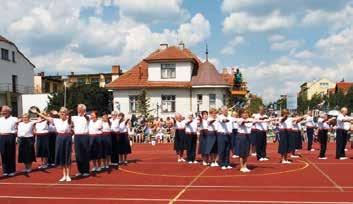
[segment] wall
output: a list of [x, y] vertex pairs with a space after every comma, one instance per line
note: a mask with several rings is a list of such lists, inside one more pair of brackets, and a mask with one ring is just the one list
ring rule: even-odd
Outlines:
[[208, 111], [210, 107], [209, 106], [209, 94], [216, 94], [216, 108], [220, 108], [224, 105], [223, 102], [223, 98], [225, 94], [226, 96], [226, 88], [193, 88], [192, 93], [192, 110], [193, 112], [197, 112], [197, 94], [201, 94], [203, 95], [203, 99], [202, 103], [199, 107], [199, 111], [203, 111], [204, 110]]
[[[176, 64], [176, 78], [172, 79], [161, 79], [161, 63], [149, 63], [148, 68], [148, 81], [190, 81], [191, 79], [191, 77], [193, 65], [191, 62], [175, 62]], [[173, 62], [165, 62], [168, 63], [175, 63]]]
[[49, 98], [50, 94], [24, 94], [20, 96], [19, 103], [19, 115], [23, 114], [24, 112], [28, 112], [29, 108], [33, 106], [36, 106], [42, 111], [46, 109], [49, 101]]

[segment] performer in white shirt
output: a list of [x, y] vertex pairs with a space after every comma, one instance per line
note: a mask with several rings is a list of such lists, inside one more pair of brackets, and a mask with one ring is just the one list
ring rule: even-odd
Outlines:
[[[49, 125], [48, 121], [43, 118], [39, 117], [39, 118], [36, 122], [34, 128], [34, 134], [36, 138], [36, 156], [40, 158], [41, 158], [42, 164], [37, 168], [41, 169], [45, 169], [48, 168], [48, 159], [50, 151], [49, 148], [49, 138], [50, 140], [49, 131]], [[44, 111], [42, 114], [47, 116], [47, 115]]]
[[287, 109], [283, 109], [281, 113], [281, 117], [279, 119], [279, 141], [278, 152], [281, 156], [281, 163], [284, 164], [288, 164], [292, 163], [292, 162], [288, 160], [288, 153], [292, 152], [290, 141], [292, 141], [290, 137], [294, 136], [291, 133], [293, 125], [293, 118], [288, 114], [290, 114], [288, 110]]
[[187, 114], [187, 118], [185, 121], [185, 128], [186, 136], [185, 141], [186, 139], [187, 158], [188, 163], [192, 164], [193, 163], [198, 163], [196, 160], [196, 154], [197, 136], [198, 122], [197, 120], [193, 118], [193, 112], [192, 114], [191, 112]]
[[218, 116], [217, 120], [218, 122], [216, 127], [217, 131], [217, 140], [218, 158], [218, 162], [222, 170], [228, 169], [232, 169], [231, 165], [230, 164], [230, 154], [231, 140], [231, 136], [233, 128], [233, 125], [231, 121], [232, 119], [228, 115], [228, 108], [224, 105], [221, 110], [221, 114]]
[[212, 163], [209, 165], [212, 167], [216, 167], [219, 166], [217, 162], [217, 128], [218, 124], [217, 117], [217, 110], [213, 108], [212, 107], [209, 111], [209, 115], [207, 123], [208, 123], [207, 130], [206, 144], [206, 148], [205, 153], [208, 155], [210, 155], [210, 161], [208, 161]]
[[307, 114], [305, 123], [307, 136], [308, 147], [306, 148], [310, 151], [316, 151], [314, 150], [316, 149], [312, 148], [314, 136], [314, 130], [316, 125], [314, 121], [313, 114], [312, 116], [312, 111], [308, 111]]
[[103, 154], [102, 143], [102, 131], [103, 125], [102, 127], [102, 122], [99, 118], [98, 120], [98, 115], [97, 111], [92, 111], [90, 117], [89, 123], [88, 126], [88, 130], [90, 141], [89, 149], [90, 155], [90, 160], [91, 160], [93, 164], [93, 168], [90, 170], [93, 172], [100, 172], [101, 170], [102, 160], [104, 156]]
[[262, 106], [259, 107], [259, 111], [258, 113], [253, 115], [253, 118], [257, 121], [254, 123], [254, 127], [253, 131], [255, 132], [256, 138], [256, 151], [257, 159], [260, 161], [266, 161], [268, 160], [266, 151], [267, 141], [268, 121], [269, 118], [268, 117], [265, 113], [264, 107]]
[[116, 111], [112, 111], [111, 114], [110, 122], [111, 124], [111, 145], [112, 149], [111, 158], [111, 164], [113, 167], [117, 167], [119, 163], [118, 149], [117, 139], [119, 132], [119, 125], [118, 112]]
[[88, 129], [89, 117], [86, 113], [86, 106], [83, 104], [78, 104], [77, 107], [77, 114], [79, 115], [73, 116], [72, 115], [72, 120], [74, 132], [74, 140], [75, 154], [77, 166], [78, 174], [77, 172], [76, 177], [84, 176], [86, 177], [90, 175], [89, 169], [90, 167], [89, 163], [90, 159], [90, 138], [88, 134]]
[[186, 148], [186, 138], [185, 125], [185, 121], [182, 117], [181, 114], [177, 113], [176, 115], [175, 113], [174, 126], [175, 130], [174, 143], [174, 149], [176, 152], [178, 159], [177, 161], [180, 162], [185, 162], [185, 161], [184, 157], [183, 159], [184, 151]]
[[41, 117], [44, 118], [55, 125], [57, 133], [56, 146], [56, 150], [55, 159], [56, 165], [60, 165], [62, 169], [63, 173], [63, 177], [58, 181], [62, 182], [65, 181], [70, 182], [71, 180], [70, 174], [71, 166], [72, 142], [73, 128], [72, 130], [73, 125], [67, 108], [61, 106], [59, 113], [59, 118], [54, 118], [48, 117], [40, 113], [35, 109], [31, 109], [30, 111], [37, 114]]
[[17, 136], [19, 140], [18, 144], [18, 162], [24, 164], [25, 168], [23, 172], [26, 173], [30, 173], [32, 169], [32, 163], [36, 161], [35, 153], [35, 149], [34, 145], [35, 141], [34, 136], [34, 129], [35, 121], [30, 121], [29, 119], [29, 115], [26, 113], [22, 115], [22, 119], [21, 120], [18, 124], [17, 131]]
[[108, 116], [108, 113], [103, 113], [102, 118], [102, 139], [103, 151], [104, 155], [103, 164], [104, 169], [109, 169], [111, 155], [112, 153], [111, 133], [111, 123]]
[[202, 164], [205, 166], [207, 166], [209, 161], [209, 154], [206, 153], [207, 143], [208, 120], [208, 112], [206, 111], [202, 111], [201, 114], [201, 116], [199, 116], [199, 151], [198, 149], [199, 154], [201, 154], [203, 162]]
[[18, 120], [16, 117], [12, 117], [11, 114], [11, 108], [7, 106], [2, 106], [1, 110], [0, 125], [0, 151], [1, 155], [2, 165], [3, 176], [14, 176], [16, 171], [16, 140], [17, 124]]
[[348, 114], [348, 110], [345, 106], [341, 109], [341, 113], [340, 113], [337, 118], [336, 133], [336, 159], [338, 159], [343, 160], [348, 159], [345, 155], [345, 147], [347, 143], [348, 133], [349, 128], [350, 130], [351, 122], [353, 122], [353, 117], [350, 117], [346, 114]]
[[[48, 127], [49, 133], [49, 148], [48, 165], [50, 165], [52, 167], [56, 166], [55, 165], [55, 158], [56, 140], [57, 134], [56, 129], [54, 125], [55, 124], [49, 123]], [[49, 115], [49, 116], [53, 118], [57, 118], [58, 116], [58, 115], [57, 111], [51, 111]]]
[[118, 115], [119, 123], [119, 132], [117, 141], [118, 145], [117, 148], [119, 156], [119, 162], [122, 164], [128, 164], [127, 155], [132, 153], [129, 136], [128, 135], [128, 128], [131, 126], [130, 119], [126, 119], [124, 114], [123, 113], [119, 113]]
[[327, 158], [326, 155], [326, 151], [328, 139], [328, 133], [332, 128], [331, 123], [336, 119], [334, 118], [329, 118], [327, 114], [322, 114], [318, 120], [317, 124], [318, 126], [318, 139], [320, 143], [320, 152], [319, 159], [324, 160], [328, 159]]
[[231, 118], [230, 118], [233, 125], [232, 129], [231, 142], [231, 146], [232, 158], [239, 158], [239, 156], [235, 154], [235, 150], [236, 142], [238, 131], [239, 125], [237, 121], [239, 118], [239, 116], [238, 112], [234, 111], [233, 110], [232, 114]]

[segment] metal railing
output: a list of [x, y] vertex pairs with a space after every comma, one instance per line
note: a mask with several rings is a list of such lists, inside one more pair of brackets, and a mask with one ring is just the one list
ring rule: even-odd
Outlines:
[[19, 84], [15, 84], [15, 85], [11, 83], [0, 83], [0, 92], [8, 92], [24, 94], [29, 94], [34, 93], [34, 87], [30, 86], [23, 85]]

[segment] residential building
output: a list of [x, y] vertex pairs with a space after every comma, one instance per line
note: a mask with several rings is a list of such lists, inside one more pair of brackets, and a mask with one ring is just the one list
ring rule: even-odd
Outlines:
[[0, 35], [0, 50], [1, 54], [0, 63], [0, 68], [1, 72], [0, 77], [0, 105], [8, 105], [12, 107], [14, 115], [21, 114], [22, 112], [19, 107], [21, 107], [21, 94], [33, 93], [33, 78], [35, 65], [22, 53], [14, 43], [4, 37]]
[[328, 90], [328, 94], [333, 94], [338, 92], [339, 90], [342, 91], [343, 94], [347, 94], [348, 90], [353, 87], [353, 82], [345, 82], [343, 79], [341, 82], [337, 82], [335, 86], [332, 88]]
[[72, 72], [68, 75], [53, 75], [45, 76], [45, 72], [41, 72], [34, 76], [34, 87], [35, 93], [54, 93], [59, 91], [63, 91], [66, 84], [67, 88], [76, 84], [94, 84], [100, 87], [104, 87], [113, 80], [119, 77], [122, 73], [119, 65], [113, 65], [111, 73], [103, 73], [81, 74], [76, 74]]
[[307, 100], [311, 100], [312, 96], [313, 96], [316, 94], [318, 94], [325, 95], [329, 89], [331, 89], [335, 87], [335, 83], [327, 79], [323, 78], [324, 79], [315, 80], [308, 82], [303, 83], [300, 87], [300, 90], [298, 94], [298, 97], [302, 97], [306, 99]]
[[228, 83], [222, 74], [218, 72], [215, 66], [209, 62], [206, 55], [206, 62], [201, 62], [199, 58], [188, 49], [184, 47], [183, 42], [176, 46], [168, 46], [168, 44], [161, 44], [159, 49], [153, 52], [148, 56], [139, 62], [128, 71], [106, 86], [113, 91], [114, 109], [126, 113], [130, 115], [137, 112], [138, 101], [138, 97], [142, 90], [145, 89], [151, 106], [153, 116], [163, 117], [172, 116], [176, 113], [185, 114], [189, 112], [196, 112], [204, 110], [209, 110], [210, 107], [219, 108], [225, 104], [228, 89], [232, 87], [232, 84]]

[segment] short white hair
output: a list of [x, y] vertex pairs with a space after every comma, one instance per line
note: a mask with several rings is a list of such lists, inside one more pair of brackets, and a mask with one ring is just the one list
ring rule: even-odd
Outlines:
[[61, 107], [59, 111], [59, 112], [63, 112], [68, 113], [68, 109], [65, 107]]
[[85, 110], [86, 110], [86, 105], [84, 104], [78, 104], [77, 108], [81, 108]]
[[3, 111], [7, 111], [12, 112], [12, 110], [9, 106], [5, 105], [3, 106], [2, 106], [1, 110]]
[[118, 115], [118, 111], [113, 111], [112, 110], [111, 115]]

